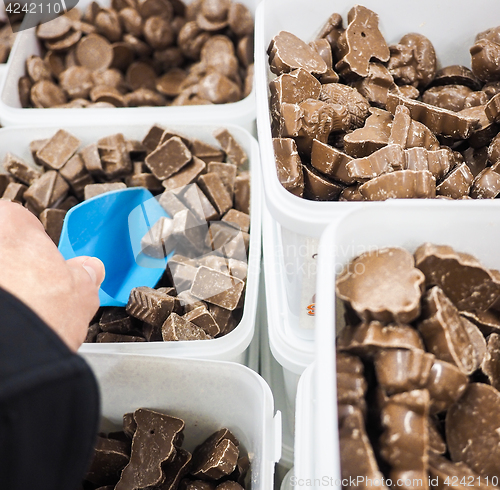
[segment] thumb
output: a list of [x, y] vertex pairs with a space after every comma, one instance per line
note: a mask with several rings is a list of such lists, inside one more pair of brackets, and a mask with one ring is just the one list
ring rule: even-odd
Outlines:
[[79, 257], [73, 258], [66, 261], [69, 266], [74, 269], [83, 268], [89, 276], [92, 282], [96, 287], [100, 287], [105, 277], [105, 267], [102, 261], [96, 257], [83, 256]]

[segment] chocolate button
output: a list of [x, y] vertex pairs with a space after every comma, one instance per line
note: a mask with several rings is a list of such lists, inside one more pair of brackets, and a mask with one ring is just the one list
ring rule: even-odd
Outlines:
[[38, 56], [30, 56], [26, 61], [26, 67], [28, 75], [33, 82], [35, 83], [41, 80], [52, 80], [52, 76], [49, 68], [47, 64]]
[[78, 66], [73, 66], [62, 72], [59, 77], [60, 85], [66, 92], [71, 99], [80, 98], [87, 98], [93, 85], [91, 73], [87, 68]]
[[247, 36], [253, 34], [254, 27], [254, 23], [252, 15], [248, 8], [242, 3], [230, 2], [230, 5], [228, 15], [228, 20], [229, 26], [232, 30], [238, 37]]
[[174, 41], [174, 33], [169, 21], [160, 16], [150, 16], [144, 24], [143, 33], [146, 40], [151, 47], [156, 50], [161, 50], [170, 46]]
[[144, 62], [138, 61], [133, 63], [128, 67], [126, 75], [126, 79], [127, 83], [132, 90], [136, 90], [140, 88], [148, 88], [154, 90], [155, 86], [156, 74], [155, 70], [148, 64]]
[[62, 89], [57, 85], [51, 81], [47, 80], [41, 80], [33, 85], [31, 89], [31, 100], [34, 106], [38, 108], [48, 108], [64, 104], [68, 101]]
[[71, 20], [66, 16], [62, 15], [57, 17], [49, 22], [45, 22], [39, 25], [36, 30], [36, 34], [39, 39], [46, 41], [50, 41], [57, 40], [65, 36], [71, 30], [72, 24]]
[[84, 37], [78, 44], [76, 51], [76, 57], [80, 65], [85, 67], [92, 71], [103, 71], [110, 67], [113, 60], [113, 48], [107, 39], [97, 34], [91, 34]]
[[48, 49], [56, 52], [60, 51], [62, 52], [66, 51], [74, 46], [79, 42], [82, 37], [82, 31], [70, 31], [66, 36], [59, 40], [55, 41], [46, 41], [45, 45]]

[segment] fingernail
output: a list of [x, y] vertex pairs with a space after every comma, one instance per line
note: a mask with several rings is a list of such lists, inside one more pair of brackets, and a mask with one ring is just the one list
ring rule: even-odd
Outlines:
[[81, 265], [87, 272], [91, 278], [93, 283], [97, 286], [100, 286], [104, 279], [104, 265], [101, 260], [94, 257], [90, 257]]

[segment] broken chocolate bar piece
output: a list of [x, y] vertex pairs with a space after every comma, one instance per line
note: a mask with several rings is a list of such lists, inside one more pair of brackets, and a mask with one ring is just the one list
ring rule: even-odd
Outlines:
[[492, 199], [497, 197], [500, 193], [500, 173], [498, 173], [491, 167], [487, 167], [477, 175], [477, 176], [474, 180], [470, 189], [470, 196], [475, 199]]
[[363, 158], [353, 159], [346, 164], [347, 173], [349, 177], [358, 182], [364, 182], [370, 179], [385, 173], [403, 169], [405, 160], [403, 150], [400, 145], [388, 145]]
[[448, 246], [426, 243], [419, 247], [415, 253], [416, 266], [424, 273], [426, 286], [438, 285], [459, 310], [471, 311], [475, 310], [484, 311], [495, 302], [500, 295], [500, 283], [496, 277], [476, 259], [468, 254], [457, 252]]
[[184, 422], [180, 419], [142, 408], [133, 412], [137, 427], [133, 437], [130, 461], [123, 470], [121, 477], [115, 488], [119, 490], [132, 489], [136, 490], [159, 485], [165, 481], [165, 475], [161, 467], [167, 462], [172, 461], [176, 454], [175, 445], [177, 439], [184, 428]]
[[336, 200], [344, 188], [342, 185], [330, 180], [326, 177], [322, 175], [312, 167], [308, 165], [303, 165], [304, 177], [304, 197], [307, 199], [319, 201], [329, 201]]
[[41, 175], [41, 172], [25, 163], [23, 160], [8, 152], [5, 156], [3, 163], [3, 168], [17, 179], [22, 183], [29, 186], [35, 182]]
[[111, 183], [91, 184], [85, 186], [84, 191], [84, 199], [87, 200], [102, 194], [113, 191], [124, 189], [127, 187], [125, 183], [120, 182]]
[[481, 365], [481, 369], [488, 378], [492, 386], [498, 390], [500, 387], [500, 335], [496, 333], [492, 333], [488, 338], [487, 343], [487, 352]]
[[39, 214], [45, 209], [52, 206], [64, 198], [69, 190], [69, 186], [56, 170], [51, 170], [42, 174], [42, 176], [33, 183], [24, 194], [24, 198]]
[[311, 162], [311, 166], [323, 174], [333, 179], [346, 184], [351, 184], [355, 182], [355, 179], [348, 174], [347, 165], [353, 158], [342, 152], [336, 148], [315, 139], [312, 141]]
[[104, 173], [108, 179], [112, 179], [125, 176], [132, 171], [132, 164], [129, 152], [123, 134], [119, 133], [99, 139], [97, 143], [97, 147], [101, 161], [102, 166]]
[[233, 202], [232, 197], [227, 190], [218, 174], [214, 172], [210, 172], [200, 176], [197, 181], [199, 186], [208, 198], [220, 216], [224, 215], [232, 206]]
[[244, 232], [249, 232], [250, 224], [250, 218], [248, 214], [242, 212], [235, 209], [231, 209], [223, 216], [222, 221]]
[[63, 225], [64, 219], [66, 212], [65, 210], [57, 209], [52, 209], [48, 208], [41, 212], [39, 218], [43, 225], [46, 232], [55, 244], [58, 245]]
[[168, 178], [174, 174], [191, 161], [193, 155], [179, 137], [172, 137], [158, 147], [145, 158], [145, 163], [151, 171], [160, 181]]
[[121, 441], [98, 436], [97, 441], [95, 445], [93, 458], [85, 478], [87, 480], [98, 486], [113, 484], [117, 482], [124, 467], [128, 464], [130, 455], [130, 449], [129, 444]]
[[167, 190], [171, 190], [180, 188], [184, 186], [195, 182], [201, 174], [205, 172], [207, 165], [204, 161], [194, 155], [192, 160], [183, 167], [177, 172], [167, 179], [163, 180], [162, 185]]
[[37, 159], [41, 164], [50, 169], [57, 170], [61, 168], [73, 155], [78, 149], [81, 142], [75, 137], [66, 131], [64, 130], [59, 130], [53, 137], [49, 139], [43, 147], [37, 151]]
[[220, 332], [220, 328], [212, 314], [208, 310], [205, 306], [200, 306], [193, 309], [186, 313], [183, 318], [189, 321], [195, 325], [203, 329], [209, 336], [213, 338], [217, 336]]
[[166, 319], [178, 306], [178, 301], [173, 297], [160, 291], [144, 286], [133, 288], [130, 294], [126, 308], [126, 312], [133, 317], [158, 327], [162, 325]]
[[181, 201], [193, 214], [200, 223], [203, 223], [219, 219], [220, 215], [211, 203], [207, 197], [202, 191], [197, 184], [191, 184], [184, 187], [177, 195]]
[[141, 251], [145, 254], [155, 258], [163, 258], [173, 251], [176, 245], [176, 239], [173, 233], [174, 222], [171, 218], [161, 217], [148, 231], [146, 235], [141, 240]]
[[498, 408], [500, 401], [500, 394], [494, 387], [481, 383], [470, 383], [463, 395], [448, 411], [446, 417], [446, 438], [451, 458], [453, 462], [462, 462], [483, 477], [493, 478], [498, 476], [500, 469], [500, 434], [497, 429], [500, 425], [500, 415]]
[[[398, 248], [387, 248], [362, 254], [351, 262], [337, 280], [336, 289], [339, 298], [349, 303], [360, 317], [365, 321], [376, 320], [386, 322], [409, 323], [420, 315], [420, 300], [424, 285], [425, 278], [421, 271], [415, 268], [413, 257], [406, 250]], [[397, 289], [394, 284], [398, 284]]]
[[453, 165], [452, 158], [449, 151], [442, 149], [431, 151], [425, 148], [415, 147], [404, 150], [404, 169], [419, 171], [426, 170], [430, 171], [437, 181], [445, 176]]
[[177, 446], [173, 460], [163, 466], [163, 470], [165, 474], [165, 479], [162, 484], [158, 488], [158, 490], [175, 490], [179, 488], [178, 485], [181, 480], [189, 471], [192, 455], [187, 451]]
[[304, 180], [302, 168], [302, 163], [297, 149], [296, 142], [291, 138], [273, 138], [273, 146], [275, 155], [278, 178], [283, 187], [297, 196], [302, 197], [304, 188]]
[[190, 291], [192, 295], [207, 302], [220, 306], [229, 310], [234, 310], [238, 305], [245, 286], [244, 281], [230, 275], [222, 273], [212, 269], [202, 266], [197, 271]]
[[114, 307], [105, 308], [99, 321], [99, 325], [100, 329], [104, 332], [108, 332], [118, 334], [126, 334], [132, 330], [132, 322], [130, 317], [123, 308]]
[[453, 169], [442, 181], [436, 188], [436, 194], [445, 196], [456, 199], [469, 195], [469, 192], [474, 179], [470, 170], [466, 163], [462, 163]]
[[206, 333], [203, 329], [190, 321], [184, 317], [180, 316], [173, 312], [164, 322], [161, 329], [163, 341], [180, 341], [203, 340], [211, 339], [212, 337]]
[[251, 198], [250, 174], [247, 170], [239, 175], [235, 178], [234, 197], [234, 208], [239, 211], [250, 214], [250, 196]]
[[193, 451], [191, 475], [209, 480], [217, 480], [232, 473], [236, 467], [239, 455], [239, 442], [233, 434], [227, 429], [221, 429], [209, 437]]

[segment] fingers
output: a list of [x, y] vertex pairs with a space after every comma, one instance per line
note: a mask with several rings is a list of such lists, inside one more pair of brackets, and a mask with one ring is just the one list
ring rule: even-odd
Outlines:
[[105, 276], [105, 269], [104, 265], [101, 260], [95, 257], [82, 256], [65, 261], [69, 266], [76, 269], [81, 268], [87, 273], [90, 278], [92, 283], [98, 288], [104, 280]]

